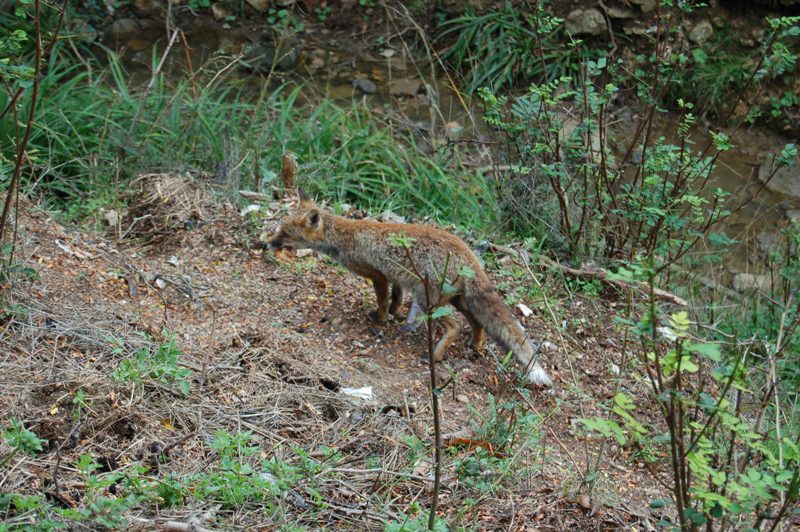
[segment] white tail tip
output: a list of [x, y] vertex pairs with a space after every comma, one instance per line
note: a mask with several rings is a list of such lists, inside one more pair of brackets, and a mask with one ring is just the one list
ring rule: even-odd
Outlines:
[[537, 363], [528, 371], [527, 376], [529, 382], [535, 385], [544, 387], [548, 387], [552, 386], [552, 381], [550, 377], [546, 371]]

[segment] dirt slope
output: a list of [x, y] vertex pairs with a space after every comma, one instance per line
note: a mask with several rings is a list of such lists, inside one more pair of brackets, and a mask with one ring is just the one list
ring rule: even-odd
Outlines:
[[[424, 330], [403, 334], [397, 321], [380, 327], [365, 318], [375, 301], [370, 286], [323, 258], [279, 256], [253, 249], [258, 230], [229, 207], [217, 206], [189, 229], [173, 231], [158, 243], [143, 248], [129, 241], [119, 245], [99, 235], [65, 228], [36, 208], [27, 208], [20, 221], [19, 261], [38, 270], [38, 280], [16, 279], [6, 291], [8, 299], [0, 346], [0, 424], [17, 417], [47, 442], [42, 453], [13, 460], [0, 474], [0, 487], [5, 492], [42, 493], [57, 507], [82, 508], [86, 486], [73, 465], [81, 454], [90, 453], [102, 467], [99, 471], [131, 472], [136, 464], [147, 466], [154, 486], [168, 477], [198, 475], [217, 467], [210, 443], [217, 430], [252, 431], [260, 459], [299, 463], [299, 448], [323, 469], [294, 483], [274, 513], [251, 501], [236, 508], [192, 496], [190, 482], [184, 505], [141, 504], [123, 514], [129, 525], [149, 528], [168, 519], [200, 523], [209, 528], [263, 527], [293, 524], [317, 528], [383, 529], [385, 519], [401, 520], [413, 501], [428, 505], [430, 464], [424, 453], [412, 456], [413, 440], [430, 443], [431, 422], [427, 394], [427, 366], [419, 361], [425, 350]], [[440, 510], [450, 523], [472, 529], [537, 530], [648, 528], [660, 518], [646, 504], [659, 494], [644, 470], [629, 463], [629, 451], [608, 442], [592, 497], [579, 485], [588, 458], [595, 460], [599, 441], [585, 441], [576, 419], [597, 414], [614, 393], [614, 371], [621, 358], [608, 304], [557, 291], [546, 302], [523, 297], [522, 302], [541, 311], [521, 320], [530, 333], [560, 346], [544, 361], [557, 383], [553, 391], [530, 390], [523, 394], [507, 376], [497, 372], [495, 358], [469, 353], [466, 330], [446, 361], [455, 380], [442, 395], [445, 433], [458, 435], [465, 444], [448, 452]], [[465, 481], [462, 466], [482, 445], [473, 429], [491, 430], [467, 405], [486, 413], [488, 394], [516, 402], [542, 416], [538, 449], [509, 448], [517, 460], [511, 472], [481, 471], [482, 485]], [[169, 378], [126, 382], [112, 379], [112, 373], [140, 350], [170, 343], [167, 330], [180, 351], [178, 368], [189, 371], [190, 394], [186, 397]], [[530, 277], [507, 278], [489, 270], [501, 287], [527, 288]], [[371, 386], [375, 395], [369, 402], [348, 396], [341, 389]], [[551, 272], [541, 275], [547, 292], [561, 283]], [[642, 383], [622, 382], [625, 390], [635, 393]], [[555, 316], [563, 326], [564, 339], [552, 326]], [[5, 517], [22, 523], [29, 518], [9, 512]]]

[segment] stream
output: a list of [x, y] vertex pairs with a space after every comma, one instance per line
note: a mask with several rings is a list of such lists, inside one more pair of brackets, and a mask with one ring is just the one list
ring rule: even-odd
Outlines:
[[[276, 47], [255, 31], [244, 28], [223, 29], [212, 19], [200, 17], [183, 39], [177, 39], [164, 62], [163, 72], [174, 78], [187, 75], [189, 58], [194, 72], [203, 67], [211, 71], [229, 63], [237, 54], [249, 67], [238, 67], [237, 75], [257, 97], [266, 82], [276, 85], [288, 80], [303, 84], [302, 96], [308, 103], [326, 97], [346, 107], [357, 100], [382, 114], [389, 112], [404, 119], [416, 129], [452, 138], [459, 135], [480, 136], [487, 133], [478, 108], [464, 103], [450, 86], [441, 69], [423, 65], [399, 51], [387, 48], [375, 53], [374, 48], [327, 30], [303, 35], [304, 42], [289, 40]], [[800, 166], [783, 170], [745, 207], [725, 221], [723, 231], [737, 242], [714, 275], [730, 285], [741, 274], [763, 274], [766, 255], [780, 243], [779, 232], [794, 219], [800, 219]], [[711, 178], [712, 185], [733, 193], [736, 199], [749, 198], [760, 188], [759, 173], [767, 174], [771, 154], [778, 153], [789, 140], [763, 127], [742, 127], [733, 138], [734, 148], [721, 156]], [[140, 23], [138, 30], [129, 34], [117, 32], [115, 46], [124, 66], [135, 82], [145, 82], [151, 76], [155, 44], [159, 58], [167, 43], [163, 24], [142, 28]], [[610, 134], [622, 146], [627, 136], [632, 136], [636, 123], [627, 111], [627, 117]], [[659, 120], [658, 133], [673, 141], [677, 130], [677, 116], [666, 116]], [[704, 145], [710, 130], [725, 130], [720, 124], [700, 123], [692, 134], [697, 147]], [[747, 290], [746, 282], [737, 287]]]

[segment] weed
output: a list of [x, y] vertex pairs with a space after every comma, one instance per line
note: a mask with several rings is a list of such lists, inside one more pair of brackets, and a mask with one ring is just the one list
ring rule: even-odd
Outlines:
[[[158, 346], [154, 349], [145, 347], [138, 350], [132, 357], [122, 361], [112, 374], [112, 378], [117, 381], [130, 384], [158, 383], [167, 385], [176, 384], [184, 395], [188, 395], [190, 390], [190, 383], [188, 379], [191, 375], [191, 371], [178, 365], [178, 358], [182, 353], [176, 345], [174, 337], [168, 335], [167, 342]], [[116, 353], [120, 353], [122, 346], [113, 339], [110, 339]]]
[[[25, 428], [22, 422], [15, 418], [11, 418], [10, 421], [11, 426], [3, 430], [1, 434], [6, 443], [13, 449], [12, 455], [18, 451], [32, 455], [38, 452], [42, 451], [42, 444], [45, 440], [39, 439], [35, 433]], [[6, 464], [11, 456], [0, 459], [0, 465]]]
[[464, 485], [479, 491], [496, 495], [498, 491], [504, 490], [524, 476], [528, 465], [523, 455], [525, 450], [536, 449], [539, 439], [539, 417], [526, 409], [517, 400], [508, 400], [499, 403], [491, 393], [488, 397], [486, 413], [482, 413], [470, 405], [471, 418], [470, 423], [474, 435], [468, 442], [468, 453], [453, 460], [456, 474]]

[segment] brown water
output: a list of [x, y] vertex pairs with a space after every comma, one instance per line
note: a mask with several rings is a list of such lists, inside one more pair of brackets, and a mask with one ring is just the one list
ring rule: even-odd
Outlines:
[[[479, 136], [486, 133], [475, 103], [453, 89], [447, 76], [419, 59], [413, 60], [401, 52], [389, 50], [376, 54], [372, 48], [323, 31], [318, 35], [305, 35], [305, 42], [285, 41], [275, 46], [266, 42], [260, 34], [243, 29], [220, 30], [218, 25], [207, 22], [192, 27], [184, 39], [176, 38], [162, 68], [167, 75], [178, 77], [194, 72], [200, 77], [229, 65], [234, 57], [264, 54], [268, 63], [258, 73], [237, 67], [235, 75], [258, 95], [266, 84], [277, 85], [288, 80], [302, 84], [302, 97], [308, 101], [327, 98], [343, 104], [358, 100], [378, 112], [415, 128], [444, 138], [458, 134]], [[725, 261], [723, 269], [729, 272], [760, 272], [768, 249], [777, 241], [775, 235], [788, 224], [787, 211], [800, 209], [800, 198], [763, 188], [752, 201], [725, 222], [724, 232], [739, 242]], [[732, 193], [737, 200], [750, 199], [761, 187], [757, 172], [760, 164], [783, 147], [788, 140], [764, 128], [757, 127], [738, 131], [734, 139], [735, 148], [721, 156], [712, 176], [712, 189], [718, 186]], [[117, 44], [123, 63], [134, 79], [143, 82], [150, 77], [153, 65], [167, 45], [163, 30], [153, 30]], [[677, 118], [667, 116], [660, 120], [657, 133], [676, 143]], [[618, 144], [624, 145], [627, 137], [633, 134], [634, 121], [629, 118], [611, 132]], [[697, 146], [705, 146], [708, 129], [726, 130], [713, 123], [696, 126], [693, 136]], [[285, 60], [284, 69], [271, 69], [272, 63]], [[154, 43], [159, 51], [153, 54]], [[358, 87], [360, 82], [368, 92]]]

